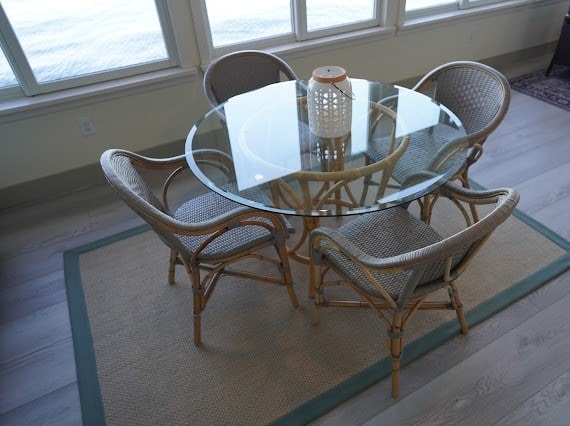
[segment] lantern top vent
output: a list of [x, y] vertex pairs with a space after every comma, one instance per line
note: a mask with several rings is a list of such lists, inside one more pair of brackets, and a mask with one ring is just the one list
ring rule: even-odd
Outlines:
[[345, 69], [341, 67], [337, 66], [323, 66], [317, 68], [313, 70], [312, 75], [312, 79], [320, 83], [336, 83], [344, 80], [348, 77]]

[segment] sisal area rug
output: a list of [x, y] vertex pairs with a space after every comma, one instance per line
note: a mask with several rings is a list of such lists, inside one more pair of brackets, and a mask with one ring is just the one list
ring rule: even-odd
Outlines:
[[547, 78], [545, 75], [545, 70], [538, 71], [515, 78], [510, 81], [511, 88], [559, 107], [570, 111], [570, 66], [565, 66], [555, 65]]
[[[169, 251], [153, 233], [142, 227], [65, 252], [65, 272], [84, 424], [141, 425], [305, 424], [391, 373], [384, 324], [366, 309], [325, 309], [319, 325], [311, 326], [312, 302], [307, 296], [308, 266], [292, 262], [295, 285], [300, 304], [296, 309], [292, 307], [283, 287], [225, 277], [219, 284], [203, 315], [203, 347], [197, 349], [192, 342], [192, 293], [184, 269], [177, 270], [176, 284], [170, 287], [166, 282]], [[474, 262], [458, 282], [471, 327], [568, 269], [570, 243], [518, 211], [495, 232]], [[407, 329], [403, 366], [460, 333], [453, 311], [423, 311], [416, 314]], [[459, 226], [461, 217], [441, 201], [434, 216], [434, 227], [449, 230]]]

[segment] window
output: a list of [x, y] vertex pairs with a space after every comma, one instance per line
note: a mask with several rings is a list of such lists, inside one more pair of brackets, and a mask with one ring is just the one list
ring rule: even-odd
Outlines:
[[203, 60], [205, 62], [230, 51], [246, 48], [257, 48], [289, 42], [302, 41], [367, 28], [380, 26], [383, 16], [384, 4], [382, 0], [261, 0], [249, 0], [245, 2], [238, 2], [234, 0], [200, 0], [192, 4], [192, 9]]
[[173, 43], [167, 35], [168, 21], [164, 0], [153, 1], [149, 0], [63, 0], [55, 1], [33, 0], [2, 0], [0, 7], [0, 43], [4, 52], [0, 59], [0, 90], [19, 84], [25, 95], [30, 96], [176, 66], [172, 47]]

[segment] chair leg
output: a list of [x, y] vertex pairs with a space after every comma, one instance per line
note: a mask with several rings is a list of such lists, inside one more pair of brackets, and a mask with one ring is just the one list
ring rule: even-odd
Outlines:
[[448, 283], [448, 291], [449, 295], [452, 305], [456, 312], [457, 317], [459, 322], [462, 334], [467, 334], [469, 330], [467, 321], [464, 314], [463, 305], [461, 300], [459, 296], [458, 290], [455, 282]]
[[436, 199], [430, 195], [426, 195], [421, 200], [418, 200], [421, 209], [420, 216], [421, 220], [428, 225], [430, 224], [433, 207]]
[[311, 281], [310, 285], [314, 290], [314, 312], [312, 322], [313, 325], [317, 325], [320, 321], [321, 315], [321, 311], [324, 300], [323, 295], [321, 271], [321, 265], [311, 262], [310, 266], [311, 278], [310, 276]]
[[201, 346], [201, 315], [205, 307], [204, 292], [201, 283], [200, 270], [197, 264], [190, 267], [184, 260], [183, 262], [186, 270], [190, 279], [193, 293], [193, 322], [194, 342], [195, 346]]
[[286, 246], [283, 244], [277, 244], [274, 246], [280, 259], [280, 271], [285, 284], [292, 304], [296, 307], [298, 306], [298, 300], [294, 289], [290, 265]]
[[177, 263], [178, 253], [178, 252], [172, 249], [171, 249], [169, 262], [168, 281], [169, 284], [172, 285], [174, 284], [175, 274], [175, 268]]
[[202, 342], [201, 341], [201, 311], [198, 315], [196, 312], [193, 312], [193, 317], [194, 345], [197, 346], [201, 346]]
[[399, 397], [400, 388], [399, 384], [400, 374], [400, 365], [403, 349], [403, 342], [402, 337], [403, 331], [402, 327], [403, 311], [398, 310], [393, 313], [391, 328], [388, 331], [390, 351], [391, 352], [392, 364], [391, 382], [392, 388], [392, 397], [395, 398]]

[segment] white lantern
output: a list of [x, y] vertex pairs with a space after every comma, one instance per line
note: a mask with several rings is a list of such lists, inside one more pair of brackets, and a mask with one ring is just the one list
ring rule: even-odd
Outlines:
[[351, 84], [345, 69], [337, 66], [323, 66], [315, 69], [312, 73], [312, 78], [309, 80], [307, 98], [307, 103], [309, 122], [309, 127], [312, 133], [319, 137], [328, 138], [334, 138], [341, 137], [349, 133], [351, 129], [352, 113], [352, 91]]

